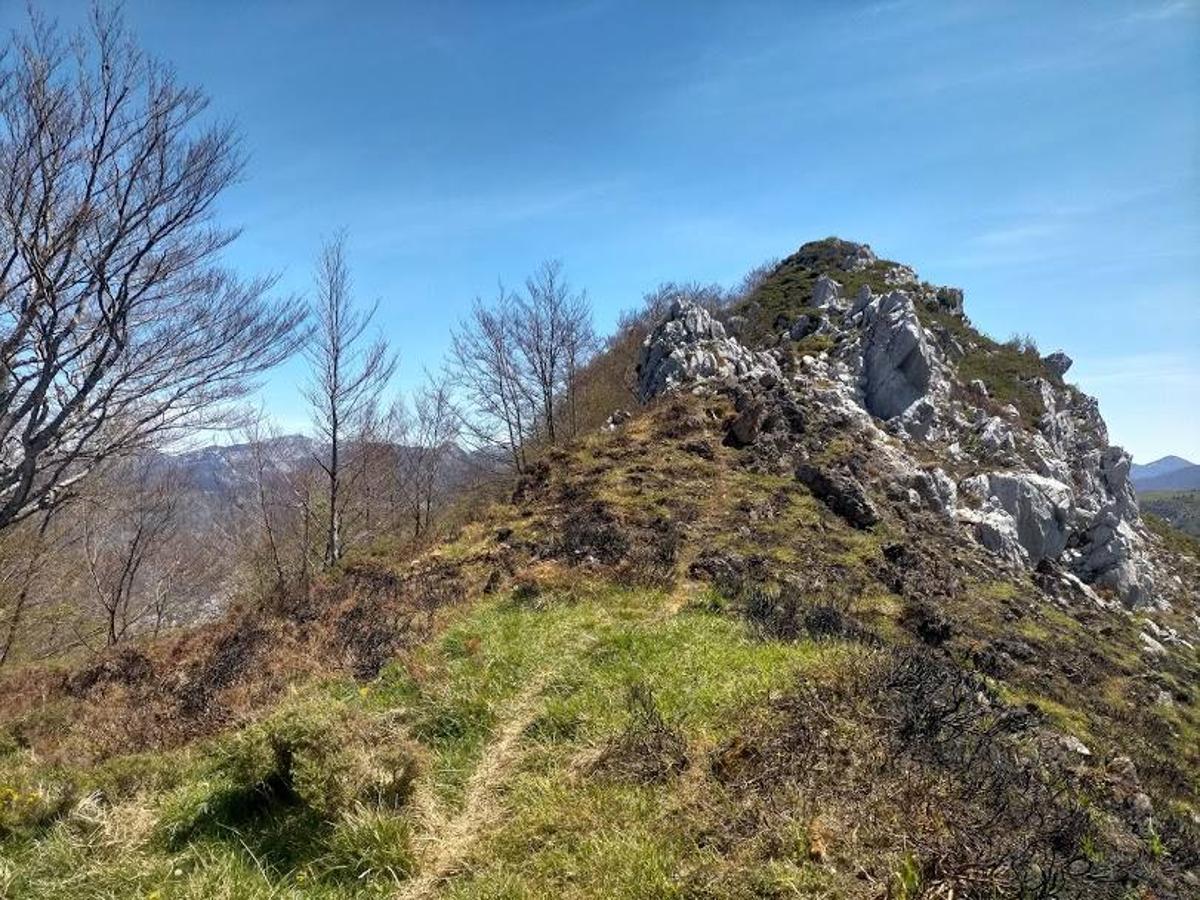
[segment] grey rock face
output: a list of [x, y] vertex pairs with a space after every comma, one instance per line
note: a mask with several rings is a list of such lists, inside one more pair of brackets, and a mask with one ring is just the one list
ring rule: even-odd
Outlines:
[[972, 526], [975, 537], [985, 548], [1011, 565], [1028, 565], [1028, 555], [1021, 546], [1015, 519], [1008, 513], [989, 500], [980, 509], [960, 508], [957, 512], [957, 519]]
[[998, 456], [1005, 453], [1012, 453], [1016, 447], [1015, 436], [1010, 425], [1001, 418], [994, 416], [986, 420], [979, 433], [980, 444], [985, 453], [992, 457]]
[[[1072, 361], [1060, 351], [1044, 357], [1048, 376], [1019, 384], [1039, 402], [1000, 407], [983, 382], [961, 383], [955, 378], [957, 363], [970, 353], [987, 352], [987, 346], [928, 310], [964, 316], [962, 290], [923, 283], [909, 267], [881, 264], [868, 246], [830, 238], [805, 245], [787, 261], [809, 268], [813, 281], [812, 306], [796, 312], [795, 322], [780, 316], [772, 327], [777, 336], [799, 340], [816, 333], [831, 337], [828, 351], [791, 358], [789, 347], [757, 352], [745, 347], [702, 308], [676, 302], [667, 319], [645, 340], [637, 385], [644, 400], [676, 387], [714, 382], [728, 386], [745, 379], [760, 397], [771, 381], [788, 389], [803, 381], [809, 399], [837, 412], [854, 428], [873, 437], [871, 486], [898, 500], [964, 522], [982, 544], [1008, 562], [1031, 567], [1050, 559], [1057, 577], [1108, 588], [1134, 607], [1156, 602], [1154, 582], [1170, 585], [1165, 573], [1156, 572], [1152, 546], [1144, 536], [1129, 476], [1129, 457], [1111, 445], [1096, 400], [1061, 382]], [[866, 523], [875, 517], [862, 485], [837, 470], [813, 471], [802, 476], [817, 495], [852, 521]], [[739, 447], [753, 442], [755, 454], [766, 459], [777, 442], [785, 455], [788, 428], [771, 421], [776, 407], [769, 402], [766, 418], [740, 405], [726, 440]], [[836, 272], [868, 271], [870, 284], [889, 286], [881, 297], [863, 283], [849, 300]], [[944, 454], [947, 469], [986, 473], [956, 484], [942, 472], [926, 470], [930, 454]], [[1107, 602], [1081, 583], [1076, 595]], [[777, 360], [792, 362], [785, 380]], [[1039, 406], [1043, 410], [1033, 422], [1028, 411]]]
[[690, 301], [678, 299], [672, 305], [666, 320], [656, 327], [643, 344], [641, 360], [638, 366], [638, 391], [642, 399], [646, 400], [682, 385], [714, 379], [780, 377], [778, 365], [770, 354], [750, 350], [726, 334], [724, 327], [705, 310]]
[[884, 283], [891, 287], [906, 287], [918, 284], [918, 276], [914, 269], [906, 265], [900, 264], [893, 264], [884, 273]]
[[912, 477], [913, 488], [926, 506], [944, 516], [950, 517], [954, 515], [957, 503], [957, 486], [941, 467], [930, 470], [918, 470]]
[[918, 320], [912, 301], [905, 292], [895, 291], [865, 307], [862, 313], [867, 323], [863, 338], [863, 359], [864, 395], [867, 409], [879, 418], [888, 419], [899, 415], [928, 392], [934, 370], [934, 353]]
[[928, 397], [921, 397], [909, 406], [889, 424], [898, 432], [914, 440], [923, 441], [931, 439], [938, 431], [940, 419], [936, 405]]
[[[1074, 508], [1072, 491], [1068, 486], [1052, 479], [1030, 473], [1008, 472], [995, 472], [967, 479], [959, 488], [983, 499], [992, 519], [999, 510], [1011, 518], [1018, 543], [1030, 565], [1035, 565], [1044, 559], [1054, 559], [1061, 555], [1067, 544]], [[997, 521], [989, 521], [989, 527], [1009, 535], [1011, 529]]]
[[1043, 357], [1043, 361], [1052, 372], [1060, 378], [1063, 377], [1073, 364], [1073, 360], [1068, 355], [1061, 351], [1058, 351]]
[[812, 305], [818, 309], [828, 309], [840, 307], [842, 284], [822, 274], [816, 280], [813, 291]]
[[806, 314], [798, 317], [789, 329], [788, 336], [793, 340], [801, 340], [811, 334], [816, 333], [823, 323], [823, 319], [819, 316]]

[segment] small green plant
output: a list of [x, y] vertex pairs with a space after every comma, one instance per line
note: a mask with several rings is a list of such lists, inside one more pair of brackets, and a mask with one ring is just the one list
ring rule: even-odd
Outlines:
[[413, 872], [416, 865], [411, 843], [411, 826], [405, 818], [390, 813], [359, 806], [344, 814], [334, 827], [327, 840], [328, 854], [319, 861], [331, 876], [338, 876], [361, 883], [371, 879], [384, 879], [398, 884]]
[[1156, 860], [1161, 860], [1166, 854], [1166, 849], [1161, 836], [1156, 829], [1152, 820], [1148, 823], [1148, 830], [1146, 841], [1149, 852], [1152, 858]]
[[892, 876], [888, 889], [889, 900], [913, 900], [920, 896], [922, 888], [922, 877], [920, 864], [915, 854], [910, 851], [905, 856]]

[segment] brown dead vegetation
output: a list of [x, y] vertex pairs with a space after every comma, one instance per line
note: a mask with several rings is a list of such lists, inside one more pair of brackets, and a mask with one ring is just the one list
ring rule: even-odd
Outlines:
[[664, 719], [655, 701], [652, 689], [644, 683], [639, 682], [629, 685], [627, 696], [628, 722], [623, 730], [608, 740], [586, 767], [592, 776], [645, 784], [661, 783], [683, 772], [689, 761], [687, 742], [681, 731]]
[[359, 679], [372, 679], [387, 661], [430, 636], [435, 610], [461, 600], [466, 591], [454, 566], [437, 563], [403, 574], [366, 566], [350, 568], [342, 577], [277, 595], [261, 607], [235, 609], [222, 621], [142, 644], [118, 647], [73, 670], [42, 666], [23, 667], [0, 678], [0, 725], [17, 745], [74, 762], [95, 761], [117, 754], [173, 747], [246, 721], [275, 702], [288, 685], [317, 674], [346, 674]]
[[718, 781], [742, 798], [743, 820], [726, 821], [720, 828], [727, 841], [746, 829], [760, 833], [788, 816], [823, 822], [822, 855], [835, 864], [867, 865], [862, 877], [887, 885], [890, 865], [899, 865], [908, 853], [922, 896], [999, 897], [1123, 897], [1131, 884], [1153, 885], [1159, 897], [1177, 897], [1178, 876], [1196, 861], [1191, 829], [1179, 819], [1163, 822], [1161, 839], [1170, 842], [1169, 851], [1156, 857], [1137, 836], [1139, 824], [1119, 809], [1100, 806], [1099, 773], [1083, 770], [1051, 752], [1038, 714], [1001, 704], [983, 683], [941, 655], [925, 650], [879, 652], [868, 664], [820, 684], [805, 683], [713, 753], [710, 770]]

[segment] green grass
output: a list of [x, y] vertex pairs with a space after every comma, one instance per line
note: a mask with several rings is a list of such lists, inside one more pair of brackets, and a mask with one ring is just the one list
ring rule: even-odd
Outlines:
[[[543, 708], [526, 730], [527, 746], [517, 773], [504, 792], [505, 813], [500, 827], [479, 845], [465, 878], [446, 893], [452, 897], [561, 897], [689, 896], [687, 873], [705, 871], [719, 863], [697, 847], [682, 808], [693, 802], [685, 779], [655, 786], [598, 780], [581, 774], [580, 762], [628, 722], [625, 694], [632, 683], [650, 686], [663, 718], [681, 731], [696, 756], [727, 737], [740, 725], [739, 711], [763, 703], [773, 692], [784, 690], [806, 672], [826, 671], [860, 649], [836, 644], [778, 644], [756, 640], [742, 622], [690, 607], [672, 614], [669, 596], [652, 592], [601, 589], [591, 598], [533, 612], [502, 602], [485, 607], [453, 630], [442, 644], [442, 662], [447, 667], [446, 696], [487, 696], [500, 707], [517, 686], [493, 675], [497, 668], [527, 680], [540, 660], [559, 660], [545, 687]], [[434, 768], [456, 785], [453, 764], [480, 749], [474, 738], [462, 739], [470, 748], [431, 744], [447, 763]], [[482, 638], [469, 662], [451, 651], [467, 636]]]
[[[410, 741], [421, 764], [417, 785], [450, 820], [462, 810], [471, 776], [531, 683], [538, 684], [528, 725], [517, 741], [513, 767], [488, 801], [504, 809], [473, 841], [464, 875], [452, 880], [444, 896], [687, 896], [691, 877], [729, 865], [699, 848], [687, 809], [695, 803], [687, 772], [663, 784], [646, 785], [586, 776], [581, 763], [630, 722], [626, 699], [631, 684], [649, 686], [664, 720], [683, 735], [695, 760], [737, 730], [742, 710], [759, 706], [806, 674], [833, 671], [861, 649], [835, 644], [761, 642], [738, 619], [696, 608], [665, 592], [628, 589], [584, 581], [568, 593], [549, 591], [532, 604], [501, 596], [461, 611], [442, 635], [405, 664], [393, 663], [369, 686], [334, 680], [302, 688], [266, 719], [192, 750], [117, 758], [94, 770], [68, 773], [45, 771], [19, 753], [6, 756], [0, 781], [53, 806], [55, 777], [71, 785], [70, 800], [10, 831], [0, 848], [0, 895], [27, 897], [345, 897], [386, 895], [418, 868], [417, 844], [436, 840], [406, 808], [381, 804], [362, 785], [378, 774], [386, 750]], [[285, 803], [267, 787], [278, 772], [280, 746], [289, 747], [291, 798]]]

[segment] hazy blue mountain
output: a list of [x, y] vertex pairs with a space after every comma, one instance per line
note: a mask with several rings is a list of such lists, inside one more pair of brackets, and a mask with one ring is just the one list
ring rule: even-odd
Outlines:
[[1133, 464], [1130, 478], [1137, 492], [1195, 490], [1200, 489], [1200, 466], [1178, 456], [1170, 455], [1143, 465]]

